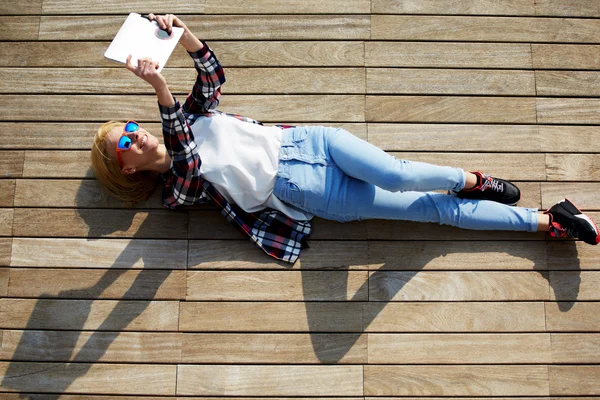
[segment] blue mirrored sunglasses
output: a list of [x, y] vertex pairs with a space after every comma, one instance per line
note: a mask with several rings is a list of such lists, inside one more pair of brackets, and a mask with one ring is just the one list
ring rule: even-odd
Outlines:
[[129, 150], [132, 144], [132, 140], [127, 136], [125, 136], [129, 133], [133, 133], [139, 131], [139, 124], [134, 121], [129, 121], [124, 125], [123, 133], [117, 144], [117, 149], [122, 151], [125, 150]]

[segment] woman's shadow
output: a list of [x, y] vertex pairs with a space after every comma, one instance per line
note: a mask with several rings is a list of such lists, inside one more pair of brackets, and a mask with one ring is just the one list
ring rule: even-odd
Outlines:
[[[29, 391], [63, 393], [78, 378], [85, 375], [93, 364], [101, 360], [109, 347], [123, 330], [148, 308], [160, 287], [172, 272], [163, 262], [141, 254], [138, 247], [130, 252], [134, 239], [118, 255], [113, 263], [93, 286], [61, 291], [55, 295], [41, 294], [34, 307], [4, 376], [1, 387], [16, 391], [25, 392]], [[100, 299], [103, 292], [137, 264], [143, 266], [132, 283], [103, 321], [97, 326], [82, 346], [76, 346], [80, 340], [95, 300]], [[77, 208], [79, 216], [90, 227], [86, 238], [90, 242], [108, 236], [115, 232], [128, 231], [136, 213], [136, 209], [120, 213], [121, 218], [101, 220], [93, 209]], [[76, 205], [85, 207], [98, 202], [100, 194], [96, 181], [84, 181], [77, 192]], [[161, 218], [162, 211], [151, 211], [133, 235], [133, 239], [146, 235], [165, 220]], [[46, 388], [42, 382], [38, 387], [32, 387], [32, 365], [23, 361], [49, 362], [53, 364], [39, 364], [38, 373], [51, 368], [52, 379]], [[58, 399], [60, 394], [44, 396], [44, 399]], [[171, 267], [177, 269], [186, 269], [184, 257], [183, 265]]]

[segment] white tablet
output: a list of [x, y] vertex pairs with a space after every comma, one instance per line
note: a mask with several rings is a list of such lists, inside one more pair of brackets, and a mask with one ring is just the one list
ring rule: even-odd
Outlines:
[[104, 54], [106, 58], [120, 62], [125, 63], [129, 54], [132, 54], [132, 64], [137, 65], [138, 58], [150, 58], [155, 61], [159, 62], [159, 72], [162, 70], [182, 35], [185, 29], [178, 27], [173, 27], [170, 35], [165, 31], [161, 29], [157, 23], [146, 18], [136, 13], [131, 13], [127, 18], [108, 48]]

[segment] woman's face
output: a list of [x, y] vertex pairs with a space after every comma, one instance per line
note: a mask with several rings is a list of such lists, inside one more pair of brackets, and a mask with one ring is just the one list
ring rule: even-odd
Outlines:
[[[158, 157], [157, 149], [159, 144], [158, 139], [140, 126], [139, 130], [135, 132], [125, 134], [131, 139], [132, 143], [130, 149], [126, 151], [121, 151], [122, 171], [125, 175], [148, 169], [157, 161]], [[123, 133], [123, 126], [113, 128], [106, 137], [106, 142], [108, 155], [113, 159], [117, 159], [116, 146]]]

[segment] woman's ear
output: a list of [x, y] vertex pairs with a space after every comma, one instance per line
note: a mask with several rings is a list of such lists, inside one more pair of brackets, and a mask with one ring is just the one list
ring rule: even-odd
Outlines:
[[121, 171], [123, 174], [128, 175], [134, 174], [136, 171], [135, 167], [129, 166], [125, 166], [127, 167], [123, 167]]

